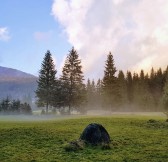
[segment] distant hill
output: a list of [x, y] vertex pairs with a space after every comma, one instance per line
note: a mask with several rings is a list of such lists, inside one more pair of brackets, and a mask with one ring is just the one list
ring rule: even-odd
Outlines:
[[17, 79], [15, 80], [26, 79], [31, 79], [35, 78], [33, 79], [38, 78], [34, 76], [34, 75], [23, 72], [15, 69], [4, 67], [0, 66], [0, 80], [12, 80]]
[[37, 83], [36, 80], [39, 79], [35, 76], [18, 70], [10, 68], [0, 66], [0, 99], [6, 98], [7, 96], [11, 98], [12, 99], [20, 99], [26, 102], [26, 100], [31, 98], [34, 102], [35, 98], [35, 94], [34, 91], [35, 91], [37, 87]]

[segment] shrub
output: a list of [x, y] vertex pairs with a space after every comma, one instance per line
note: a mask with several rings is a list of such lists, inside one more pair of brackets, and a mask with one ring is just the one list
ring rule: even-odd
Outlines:
[[149, 123], [156, 123], [159, 122], [153, 119], [150, 119], [146, 122]]
[[44, 109], [42, 109], [41, 114], [41, 115], [45, 115], [46, 114]]
[[80, 140], [76, 140], [78, 141], [73, 141], [66, 145], [65, 145], [64, 149], [69, 152], [72, 151], [74, 151], [83, 150], [85, 145], [84, 141]]

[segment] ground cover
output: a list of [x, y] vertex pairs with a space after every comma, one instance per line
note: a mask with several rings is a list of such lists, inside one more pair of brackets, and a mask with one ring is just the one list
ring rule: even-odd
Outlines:
[[[67, 119], [65, 118], [61, 119], [53, 118], [50, 120], [33, 120], [35, 121], [10, 120], [0, 119], [0, 162], [30, 161], [32, 162], [39, 161], [45, 162], [52, 161], [60, 162], [63, 161], [70, 162], [74, 161], [87, 162], [97, 161], [114, 162], [126, 161], [133, 162], [137, 161], [148, 162], [167, 162], [168, 158], [168, 123], [165, 123], [164, 118], [160, 116], [118, 115], [111, 116], [103, 116], [105, 117], [97, 116], [98, 117], [91, 116], [75, 117]], [[84, 128], [91, 123], [99, 123], [103, 125], [109, 133], [111, 138], [111, 149], [106, 149], [104, 150], [100, 147], [85, 146], [83, 150], [71, 151], [66, 151], [65, 148], [67, 144], [71, 141], [78, 139]], [[154, 119], [154, 121], [149, 119]]]

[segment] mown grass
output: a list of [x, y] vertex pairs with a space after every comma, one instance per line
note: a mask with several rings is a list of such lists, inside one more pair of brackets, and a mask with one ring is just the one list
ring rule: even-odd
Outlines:
[[[53, 119], [48, 121], [12, 121], [0, 120], [0, 162], [22, 162], [27, 161], [36, 162], [40, 161], [45, 162], [73, 162], [77, 161], [84, 162], [121, 162], [140, 162], [138, 161], [147, 162], [168, 162], [168, 124], [163, 122], [165, 120], [155, 116], [153, 119], [159, 120], [159, 125], [156, 121], [156, 124], [148, 122], [152, 117], [134, 116], [133, 117], [128, 115], [127, 116], [121, 115], [123, 116], [99, 117], [85, 117], [68, 119], [58, 120]], [[106, 150], [102, 150], [101, 147], [96, 147], [86, 146], [83, 150], [73, 151], [68, 152], [64, 149], [68, 142], [78, 139], [84, 128], [91, 123], [100, 123], [106, 128], [110, 135], [111, 139], [111, 149]]]

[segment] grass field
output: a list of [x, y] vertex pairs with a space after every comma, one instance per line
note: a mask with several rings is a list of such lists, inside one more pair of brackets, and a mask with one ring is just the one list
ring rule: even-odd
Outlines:
[[[61, 119], [53, 118], [49, 120], [24, 120], [26, 121], [18, 120], [12, 120], [0, 117], [0, 162], [22, 162], [26, 161], [35, 162], [72, 162], [78, 161], [83, 162], [121, 162], [168, 162], [168, 123], [164, 122], [165, 118], [161, 116], [156, 116], [118, 115], [112, 115], [114, 116], [99, 117], [101, 116], [93, 117], [92, 116], [86, 117], [75, 117], [67, 119], [65, 118]], [[65, 146], [70, 141], [78, 139], [84, 128], [91, 123], [100, 123], [106, 128], [110, 135], [111, 139], [111, 149], [104, 150], [100, 147], [95, 147], [87, 146], [82, 150], [75, 151], [65, 152]], [[159, 122], [149, 123], [149, 119], [154, 119]]]

